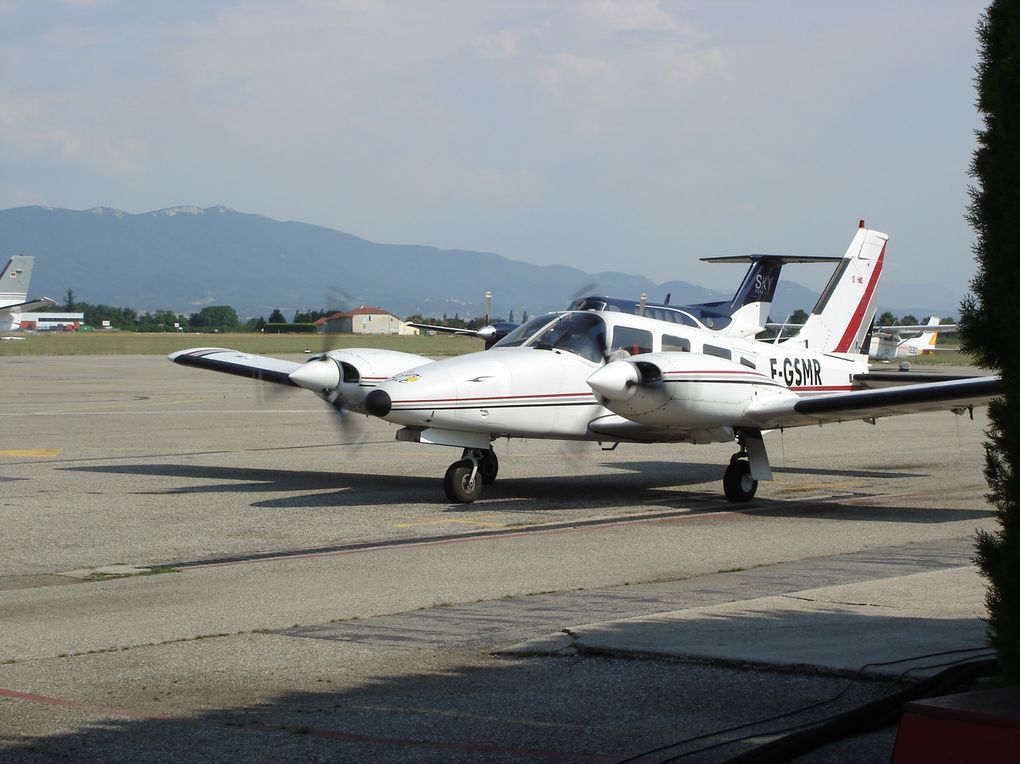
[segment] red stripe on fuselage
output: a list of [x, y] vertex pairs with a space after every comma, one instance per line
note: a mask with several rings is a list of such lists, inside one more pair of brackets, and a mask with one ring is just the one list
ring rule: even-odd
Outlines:
[[491, 396], [456, 398], [440, 399], [405, 399], [392, 401], [393, 406], [408, 404], [464, 402], [479, 401], [496, 401], [559, 398], [595, 397], [592, 392], [580, 393], [541, 394], [508, 396]]
[[832, 352], [847, 352], [853, 339], [857, 334], [877, 284], [883, 266], [885, 249], [888, 242], [885, 242], [877, 260], [876, 265], [865, 292], [860, 301], [840, 341]]

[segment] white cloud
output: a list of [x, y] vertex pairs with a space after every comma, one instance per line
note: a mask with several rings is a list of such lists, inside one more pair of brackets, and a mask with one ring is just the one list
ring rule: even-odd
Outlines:
[[[781, 246], [855, 207], [897, 204], [909, 213], [920, 189], [966, 188], [965, 172], [929, 157], [958, 157], [963, 167], [972, 142], [973, 24], [985, 0], [842, 6], [788, 0], [705, 3], [610, 0], [192, 0], [164, 4], [111, 0], [94, 6], [0, 2], [5, 32], [0, 39], [0, 154], [4, 198], [86, 208], [101, 204], [139, 210], [186, 204], [224, 204], [258, 213], [337, 226], [370, 238], [475, 247], [536, 259], [585, 255], [582, 264], [618, 265], [618, 250], [677, 253], [678, 227], [684, 226], [684, 247], [729, 252], [767, 245], [770, 232]], [[964, 226], [955, 198], [924, 203], [924, 216]], [[938, 241], [961, 238], [942, 222], [919, 228]], [[912, 34], [919, 8], [926, 18], [926, 35]], [[881, 117], [860, 119], [865, 102]], [[869, 180], [874, 167], [883, 173], [881, 184]]]
[[518, 58], [521, 54], [520, 33], [514, 30], [504, 29], [493, 33], [476, 36], [472, 42], [472, 47], [481, 58], [496, 59], [507, 59]]
[[660, 0], [582, 0], [579, 7], [579, 15], [589, 24], [598, 29], [608, 32], [635, 31], [652, 31], [678, 33], [688, 36], [694, 36], [694, 30], [689, 26], [681, 22], [662, 8]]

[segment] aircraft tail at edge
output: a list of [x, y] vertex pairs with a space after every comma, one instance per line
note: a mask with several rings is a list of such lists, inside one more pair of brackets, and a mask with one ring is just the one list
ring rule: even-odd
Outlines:
[[26, 301], [29, 285], [31, 278], [34, 260], [33, 256], [15, 255], [10, 258], [3, 271], [0, 283], [0, 308], [20, 304]]
[[857, 232], [799, 333], [785, 342], [820, 352], [867, 354], [866, 342], [876, 309], [876, 289], [881, 275], [888, 235], [866, 228], [862, 219]]

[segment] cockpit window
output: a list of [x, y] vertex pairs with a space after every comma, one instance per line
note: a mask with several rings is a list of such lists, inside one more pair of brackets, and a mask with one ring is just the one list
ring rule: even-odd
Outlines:
[[531, 319], [525, 323], [518, 327], [496, 343], [493, 347], [504, 347], [519, 346], [525, 343], [537, 332], [546, 326], [560, 315], [556, 313], [547, 313]]
[[565, 313], [554, 323], [545, 328], [526, 344], [532, 348], [562, 350], [573, 353], [595, 363], [601, 363], [606, 356], [606, 327], [604, 321], [596, 313]]

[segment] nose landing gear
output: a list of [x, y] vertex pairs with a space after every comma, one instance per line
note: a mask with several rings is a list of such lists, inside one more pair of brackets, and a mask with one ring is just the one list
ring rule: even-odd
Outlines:
[[735, 502], [748, 502], [755, 495], [759, 482], [751, 477], [749, 461], [744, 456], [744, 452], [739, 452], [732, 457], [729, 465], [724, 473], [723, 480], [724, 493], [728, 500]]
[[488, 485], [494, 482], [498, 473], [498, 460], [492, 448], [484, 450], [480, 449], [465, 449], [461, 460], [454, 463], [449, 467], [444, 478], [444, 490], [448, 499], [455, 503], [472, 503], [480, 497], [483, 484]]
[[772, 480], [772, 474], [761, 432], [757, 430], [743, 430], [735, 433], [740, 450], [732, 456], [723, 477], [724, 492], [728, 500], [735, 502], [747, 502], [753, 498], [757, 489], [759, 479]]

